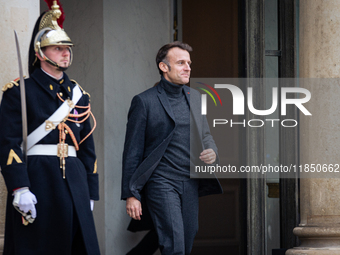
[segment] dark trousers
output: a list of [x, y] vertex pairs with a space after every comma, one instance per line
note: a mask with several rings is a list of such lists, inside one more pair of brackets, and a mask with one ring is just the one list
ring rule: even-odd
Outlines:
[[159, 241], [159, 245], [162, 255], [179, 255], [190, 254], [195, 236], [198, 230], [198, 180], [190, 179], [186, 181], [179, 181], [166, 179], [160, 176], [152, 176], [146, 186], [146, 202], [157, 233]]
[[129, 251], [126, 255], [152, 255], [157, 251], [158, 247], [158, 239], [157, 234], [154, 228], [152, 229], [151, 229], [135, 247]]

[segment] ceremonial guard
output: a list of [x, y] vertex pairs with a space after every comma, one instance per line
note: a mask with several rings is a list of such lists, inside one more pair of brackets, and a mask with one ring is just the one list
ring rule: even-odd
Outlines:
[[[44, 13], [39, 17], [32, 35], [29, 60], [29, 70], [30, 78], [23, 80], [15, 80], [3, 86], [3, 96], [0, 109], [0, 166], [8, 191], [6, 218], [4, 255], [14, 254], [19, 255], [55, 255], [84, 254], [93, 255], [100, 254], [92, 212], [94, 200], [99, 200], [97, 165], [92, 134], [93, 130], [90, 123], [91, 112], [90, 97], [75, 81], [68, 78], [64, 71], [72, 64], [72, 41], [62, 28], [63, 14], [60, 5], [56, 0], [49, 4], [50, 11]], [[26, 95], [21, 94], [21, 87], [26, 89]], [[26, 98], [26, 105], [21, 103], [22, 98]], [[27, 128], [28, 137], [24, 135]], [[23, 114], [26, 110], [27, 116]]]

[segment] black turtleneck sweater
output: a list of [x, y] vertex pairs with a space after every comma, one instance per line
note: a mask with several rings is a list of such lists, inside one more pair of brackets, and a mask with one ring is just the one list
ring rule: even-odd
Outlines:
[[189, 104], [185, 96], [183, 88], [184, 85], [176, 85], [168, 81], [162, 76], [160, 87], [162, 86], [168, 97], [175, 120], [176, 124], [173, 136], [159, 164], [153, 172], [154, 175], [159, 175], [172, 180], [188, 180], [190, 177], [190, 113]]

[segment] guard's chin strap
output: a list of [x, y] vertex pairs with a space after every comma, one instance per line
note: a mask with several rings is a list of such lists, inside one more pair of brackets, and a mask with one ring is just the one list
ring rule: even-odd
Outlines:
[[[57, 70], [65, 72], [63, 71], [65, 71], [69, 68], [67, 67], [61, 67], [49, 59], [47, 58], [44, 60], [51, 65], [57, 67]], [[38, 58], [36, 57], [32, 65], [33, 65], [33, 67], [36, 62]]]
[[46, 57], [45, 61], [51, 65], [57, 67], [57, 70], [65, 72], [63, 71], [65, 71], [69, 68], [67, 67], [62, 67], [57, 64], [53, 61]]
[[59, 71], [63, 71], [63, 72], [67, 70], [69, 68], [67, 67], [60, 67], [59, 65], [58, 69]]

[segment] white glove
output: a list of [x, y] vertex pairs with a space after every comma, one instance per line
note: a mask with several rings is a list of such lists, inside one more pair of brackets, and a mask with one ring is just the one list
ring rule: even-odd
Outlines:
[[[15, 190], [13, 194], [14, 196], [13, 205], [25, 218], [25, 219], [31, 223], [33, 223], [33, 222], [37, 215], [35, 204], [37, 203], [37, 199], [33, 193], [29, 191], [28, 187], [26, 187]], [[27, 214], [30, 212], [32, 214]]]
[[92, 212], [94, 208], [94, 200], [90, 200], [90, 204], [91, 210]]

